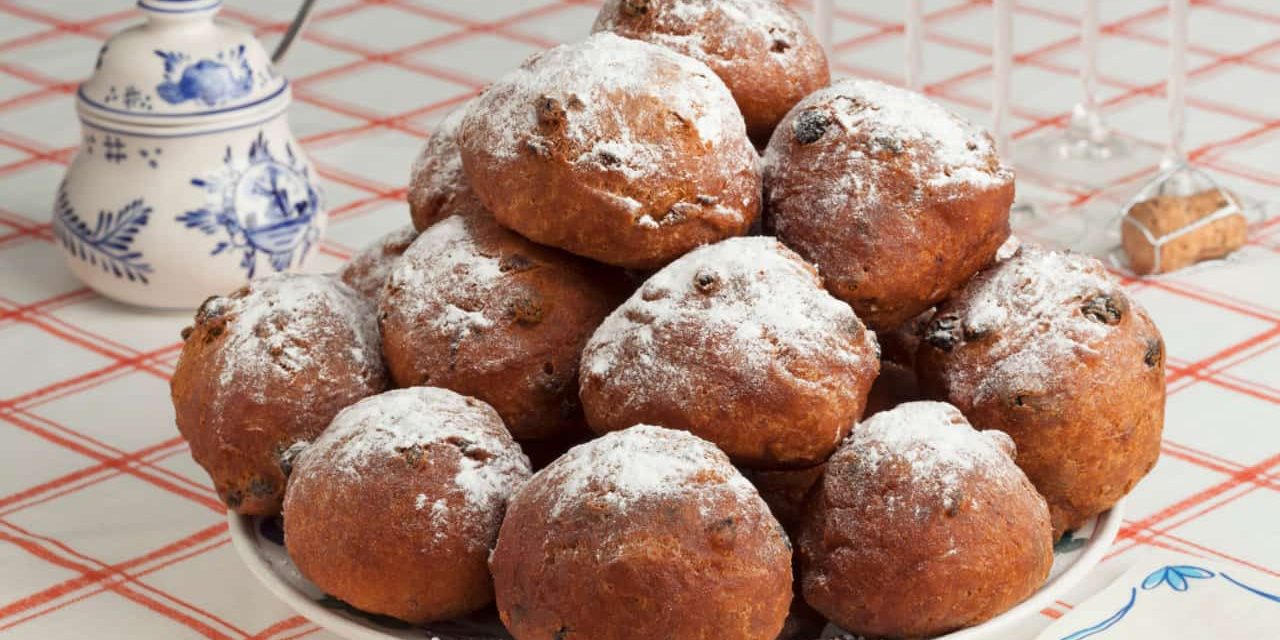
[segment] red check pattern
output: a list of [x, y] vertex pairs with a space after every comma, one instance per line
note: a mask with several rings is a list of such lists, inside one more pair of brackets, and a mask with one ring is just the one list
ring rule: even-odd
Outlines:
[[[124, 0], [0, 0], [0, 568], [0, 636], [19, 638], [320, 638], [328, 635], [279, 604], [243, 570], [229, 545], [222, 506], [174, 429], [167, 388], [188, 314], [140, 314], [102, 299], [73, 280], [61, 263], [48, 220], [55, 187], [79, 140], [72, 98], [102, 39], [138, 17]], [[1093, 580], [1024, 628], [1028, 636], [1069, 609], [1144, 546], [1280, 573], [1280, 346], [1280, 221], [1253, 227], [1247, 248], [1231, 263], [1127, 284], [1160, 324], [1168, 343], [1170, 388], [1162, 462], [1131, 496], [1121, 538]], [[367, 242], [408, 220], [403, 189], [412, 157], [439, 118], [532, 52], [586, 34], [598, 4], [595, 0], [505, 0], [497, 3], [432, 0], [330, 0], [321, 4], [308, 32], [283, 67], [296, 86], [293, 124], [326, 179], [333, 225], [313, 268], [331, 270]], [[1280, 199], [1280, 99], [1280, 8], [1263, 0], [1200, 0], [1193, 5], [1188, 138], [1194, 159], [1243, 195], [1264, 201]], [[1115, 127], [1154, 146], [1163, 140], [1164, 7], [1159, 0], [1103, 3], [1102, 97]], [[1062, 0], [1019, 0], [1015, 17], [1014, 130], [1016, 139], [1061, 128], [1078, 91], [1076, 30], [1079, 7]], [[926, 92], [978, 122], [990, 121], [990, 4], [972, 0], [926, 1]], [[861, 75], [897, 82], [901, 78], [902, 2], [848, 0], [838, 7], [832, 64], [838, 75]], [[296, 2], [232, 0], [221, 14], [269, 39], [278, 38]], [[1019, 192], [1057, 211], [1084, 203], [1112, 202], [1113, 188], [1092, 192], [1054, 190], [1024, 175]]]

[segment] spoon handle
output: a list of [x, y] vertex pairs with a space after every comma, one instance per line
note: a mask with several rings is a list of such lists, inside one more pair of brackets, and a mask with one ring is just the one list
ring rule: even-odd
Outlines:
[[271, 56], [272, 64], [279, 65], [282, 61], [295, 40], [305, 26], [316, 0], [304, 0], [280, 42]]

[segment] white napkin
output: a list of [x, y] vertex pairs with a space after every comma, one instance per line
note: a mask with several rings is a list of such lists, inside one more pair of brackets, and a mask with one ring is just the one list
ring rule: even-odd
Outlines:
[[1140, 560], [1113, 583], [1050, 625], [1036, 640], [1086, 640], [1212, 638], [1216, 640], [1272, 640], [1280, 638], [1280, 580], [1268, 575], [1183, 555], [1154, 551]]

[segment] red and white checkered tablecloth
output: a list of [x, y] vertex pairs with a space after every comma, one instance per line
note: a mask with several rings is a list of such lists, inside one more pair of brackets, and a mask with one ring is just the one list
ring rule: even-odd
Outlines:
[[[175, 430], [167, 383], [180, 347], [178, 332], [190, 315], [142, 312], [102, 300], [71, 277], [55, 247], [49, 219], [55, 188], [80, 139], [72, 95], [105, 37], [139, 18], [127, 0], [0, 0], [0, 636], [19, 638], [330, 638], [279, 603], [254, 581], [230, 547], [223, 507]], [[1168, 341], [1169, 395], [1163, 459], [1130, 498], [1120, 540], [1091, 580], [1026, 627], [1028, 636], [1078, 603], [1145, 548], [1158, 547], [1280, 576], [1280, 225], [1275, 218], [1254, 228], [1243, 254], [1232, 262], [1156, 280], [1130, 281], [1129, 288], [1154, 316]], [[333, 215], [329, 236], [311, 267], [330, 271], [361, 246], [409, 219], [403, 196], [410, 160], [441, 116], [535, 50], [584, 37], [597, 9], [594, 0], [325, 0], [283, 69], [295, 83], [292, 124], [321, 170]], [[1188, 136], [1192, 157], [1240, 193], [1258, 200], [1280, 200], [1280, 5], [1272, 0], [1200, 0], [1192, 8]], [[1102, 2], [1101, 97], [1116, 128], [1156, 145], [1164, 139], [1165, 10], [1161, 0]], [[1016, 11], [1013, 128], [1017, 138], [1060, 127], [1078, 94], [1077, 4], [1065, 0], [1019, 0]], [[926, 0], [926, 92], [978, 122], [989, 122], [991, 7], [980, 0]], [[897, 81], [901, 78], [903, 5], [895, 0], [847, 0], [836, 11], [834, 68], [838, 75], [862, 75]], [[296, 1], [231, 0], [221, 15], [277, 39]], [[1022, 179], [1019, 192], [1034, 200], [1068, 207], [1096, 194], [1054, 190]]]

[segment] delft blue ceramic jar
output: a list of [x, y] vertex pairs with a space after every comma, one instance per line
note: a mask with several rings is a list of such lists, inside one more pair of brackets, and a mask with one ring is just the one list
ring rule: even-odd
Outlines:
[[81, 146], [56, 195], [53, 228], [73, 273], [100, 293], [130, 304], [163, 308], [193, 308], [209, 295], [229, 292], [254, 276], [297, 269], [315, 249], [325, 229], [326, 215], [316, 174], [287, 126], [286, 113], [291, 100], [289, 82], [274, 69], [271, 59], [251, 34], [215, 20], [221, 0], [139, 0], [147, 21], [113, 36], [101, 49], [93, 75], [78, 88], [77, 109], [82, 127]]

